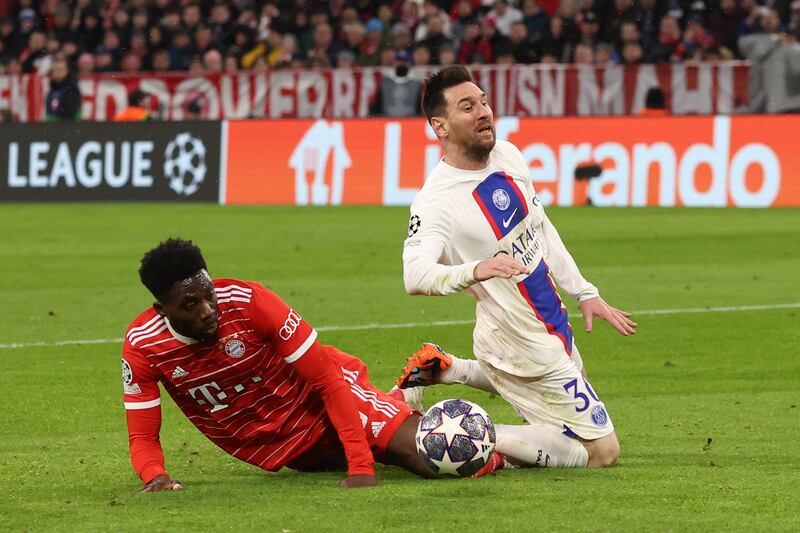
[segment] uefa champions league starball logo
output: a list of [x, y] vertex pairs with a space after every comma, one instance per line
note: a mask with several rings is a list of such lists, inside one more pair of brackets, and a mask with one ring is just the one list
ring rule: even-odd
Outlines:
[[164, 175], [169, 180], [171, 189], [180, 195], [189, 196], [195, 193], [203, 182], [207, 171], [206, 162], [206, 148], [202, 140], [193, 137], [188, 131], [177, 135], [167, 146], [164, 156]]
[[125, 385], [130, 385], [132, 381], [133, 377], [132, 370], [128, 362], [124, 359], [122, 359], [122, 380]]
[[493, 203], [498, 210], [505, 211], [510, 205], [510, 198], [508, 193], [503, 189], [496, 189], [492, 195], [492, 199]]

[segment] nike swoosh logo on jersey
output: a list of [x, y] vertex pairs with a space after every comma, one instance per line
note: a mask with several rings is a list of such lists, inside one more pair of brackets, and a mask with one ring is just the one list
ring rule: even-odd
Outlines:
[[518, 208], [515, 208], [511, 215], [506, 220], [505, 218], [502, 220], [503, 228], [506, 229], [508, 228], [510, 223], [514, 216], [517, 211]]

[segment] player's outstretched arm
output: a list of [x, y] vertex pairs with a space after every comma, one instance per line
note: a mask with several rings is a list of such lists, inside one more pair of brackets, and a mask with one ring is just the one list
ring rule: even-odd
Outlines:
[[168, 490], [177, 491], [182, 490], [183, 486], [180, 481], [174, 480], [169, 477], [169, 475], [163, 474], [165, 475], [160, 475], [144, 485], [139, 491], [140, 493], [151, 492], [156, 492]]
[[597, 317], [607, 321], [616, 330], [621, 334], [625, 336], [637, 333], [636, 332], [637, 323], [630, 319], [631, 313], [613, 307], [607, 304], [600, 296], [579, 302], [580, 307], [583, 315], [586, 332], [591, 332], [593, 325], [593, 318]]
[[378, 482], [374, 472], [374, 460], [360, 421], [359, 412], [349, 386], [342, 377], [341, 373], [320, 343], [315, 341], [299, 359], [291, 363], [293, 369], [300, 377], [311, 385], [321, 396], [329, 419], [336, 430], [345, 452], [348, 465], [348, 477], [340, 481], [339, 488], [356, 488], [377, 486]]

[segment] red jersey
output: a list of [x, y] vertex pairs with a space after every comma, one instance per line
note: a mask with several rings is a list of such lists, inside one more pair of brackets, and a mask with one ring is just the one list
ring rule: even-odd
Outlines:
[[160, 422], [159, 381], [181, 410], [202, 433], [222, 449], [241, 460], [271, 471], [280, 469], [315, 444], [326, 431], [335, 427], [347, 455], [350, 474], [373, 474], [373, 459], [350, 393], [350, 384], [342, 380], [342, 369], [353, 357], [317, 343], [317, 332], [280, 298], [260, 284], [229, 279], [214, 279], [218, 313], [218, 340], [202, 342], [187, 338], [174, 331], [167, 319], [151, 308], [138, 316], [127, 329], [123, 350], [124, 405], [127, 411], [132, 461], [138, 474], [146, 482], [165, 472], [158, 437]]

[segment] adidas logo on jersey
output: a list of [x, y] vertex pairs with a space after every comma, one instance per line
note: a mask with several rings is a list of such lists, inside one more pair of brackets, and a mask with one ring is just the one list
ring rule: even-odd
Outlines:
[[171, 376], [172, 379], [177, 379], [185, 377], [189, 375], [189, 372], [183, 369], [179, 366], [177, 366], [174, 370]]
[[386, 424], [385, 420], [380, 422], [372, 422], [371, 425], [371, 429], [373, 434], [376, 439], [379, 435], [382, 430]]

